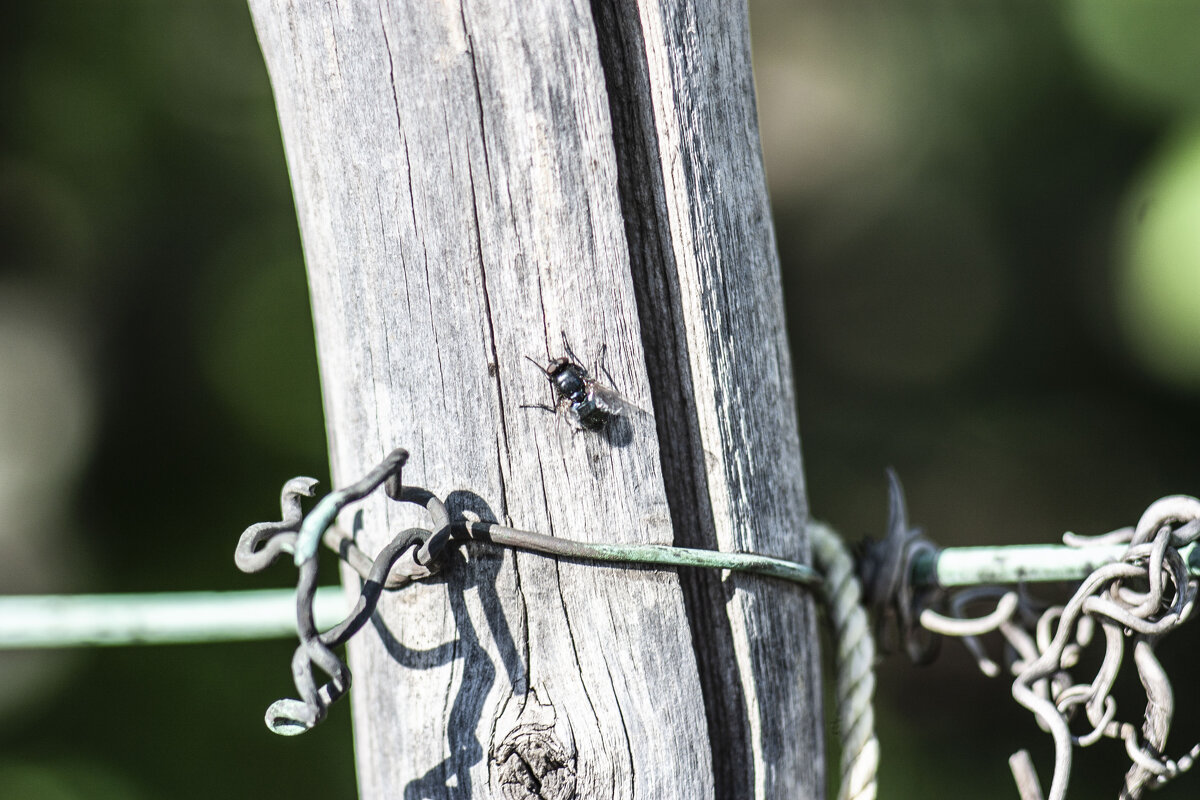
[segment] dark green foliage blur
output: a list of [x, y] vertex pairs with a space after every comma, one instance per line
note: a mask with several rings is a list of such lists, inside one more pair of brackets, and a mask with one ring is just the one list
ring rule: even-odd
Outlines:
[[[1148, 504], [1166, 493], [1200, 494], [1200, 406], [1196, 365], [1200, 360], [1200, 102], [1199, 2], [1147, 4], [1119, 1], [883, 4], [761, 0], [752, 4], [759, 111], [783, 268], [806, 477], [812, 511], [852, 539], [881, 535], [886, 518], [884, 466], [895, 466], [907, 489], [911, 519], [942, 545], [1054, 542], [1066, 530], [1093, 535], [1134, 523]], [[880, 666], [881, 797], [1016, 797], [1006, 758], [1019, 747], [1029, 747], [1045, 787], [1051, 774], [1051, 741], [1011, 699], [1009, 682], [984, 678], [954, 642], [931, 668], [915, 668], [893, 655]], [[1200, 652], [1196, 631], [1187, 629], [1161, 648], [1180, 705], [1170, 751], [1177, 758], [1200, 738], [1200, 692], [1189, 657]], [[1116, 797], [1127, 762], [1122, 745], [1104, 741], [1078, 756], [1070, 797]], [[1140, 720], [1139, 688], [1132, 676], [1118, 696], [1122, 718]], [[1160, 797], [1196, 797], [1200, 776], [1188, 775], [1158, 793]]]
[[[278, 489], [293, 474], [328, 475], [313, 336], [295, 217], [270, 89], [244, 2], [20, 3], [0, 26], [0, 255], [0, 350], [26, 347], [40, 357], [17, 362], [0, 354], [0, 382], [55, 394], [52, 357], [62, 352], [79, 376], [74, 413], [88, 420], [47, 490], [7, 499], [6, 514], [33, 551], [22, 574], [0, 573], [0, 592], [151, 591], [282, 587], [295, 578], [286, 567], [247, 577], [234, 569], [231, 550], [241, 529], [255, 520], [278, 518]], [[350, 798], [356, 796], [348, 706], [339, 708], [321, 728], [298, 740], [275, 737], [261, 721], [267, 704], [292, 692], [289, 665], [293, 642], [0, 654], [0, 699], [0, 797], [21, 800], [185, 798]], [[55, 421], [43, 442], [30, 442], [29, 462], [64, 443]], [[36, 521], [13, 506], [45, 509]]]
[[[1200, 199], [1200, 87], [1195, 39], [1200, 3], [1108, 1], [891, 4], [755, 0], [751, 5], [761, 122], [787, 300], [808, 489], [813, 512], [853, 538], [880, 533], [886, 516], [883, 468], [894, 465], [908, 488], [910, 516], [943, 545], [1052, 541], [1065, 530], [1095, 534], [1133, 522], [1148, 503], [1166, 493], [1199, 493], [1200, 247], [1186, 235]], [[245, 524], [277, 515], [277, 489], [292, 474], [328, 475], [320, 395], [298, 233], [271, 94], [246, 7], [236, 0], [171, 2], [20, 3], [0, 23], [0, 509], [0, 593], [242, 589], [285, 585], [290, 569], [244, 577], [232, 567], [232, 546]], [[295, 740], [270, 735], [260, 718], [269, 702], [291, 691], [285, 642], [0, 655], [0, 799], [347, 798], [355, 794], [348, 704], [335, 708], [321, 728]], [[1006, 682], [983, 678], [951, 642], [937, 664], [919, 670], [892, 656], [879, 669], [883, 797], [1014, 797], [1006, 756], [1027, 745], [1048, 782], [1050, 741], [1010, 700]], [[1172, 738], [1178, 755], [1200, 736], [1200, 687], [1190, 682], [1193, 630], [1163, 647], [1181, 711]], [[1115, 796], [1125, 755], [1106, 742], [1081, 757], [1071, 796]], [[1200, 776], [1189, 776], [1158, 796], [1194, 796]], [[1130, 686], [1121, 711], [1135, 718], [1137, 694]]]

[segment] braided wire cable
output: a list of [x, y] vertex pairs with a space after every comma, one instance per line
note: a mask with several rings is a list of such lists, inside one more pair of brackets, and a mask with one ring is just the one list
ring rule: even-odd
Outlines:
[[813, 552], [814, 565], [824, 579], [820, 589], [835, 645], [835, 662], [838, 727], [841, 751], [838, 800], [874, 800], [877, 793], [877, 775], [880, 758], [880, 748], [874, 727], [873, 699], [875, 687], [874, 665], [876, 652], [866, 611], [861, 602], [862, 594], [853, 557], [837, 533], [823, 523], [811, 521], [807, 528]]

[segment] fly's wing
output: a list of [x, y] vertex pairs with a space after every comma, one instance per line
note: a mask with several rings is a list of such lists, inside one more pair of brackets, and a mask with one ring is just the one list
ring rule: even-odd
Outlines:
[[591, 393], [597, 402], [614, 415], [635, 418], [640, 417], [653, 421], [652, 413], [634, 404], [618, 392], [602, 384], [593, 382], [591, 386]]

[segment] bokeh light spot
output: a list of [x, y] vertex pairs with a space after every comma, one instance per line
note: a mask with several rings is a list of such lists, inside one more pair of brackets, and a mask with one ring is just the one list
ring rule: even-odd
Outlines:
[[1143, 179], [1128, 198], [1123, 261], [1117, 287], [1117, 304], [1124, 334], [1133, 353], [1150, 372], [1174, 386], [1200, 392], [1200, 127], [1192, 127], [1170, 141], [1147, 171]]

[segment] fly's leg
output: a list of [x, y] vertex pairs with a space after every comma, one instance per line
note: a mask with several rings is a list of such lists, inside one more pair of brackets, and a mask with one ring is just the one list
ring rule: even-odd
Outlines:
[[554, 427], [557, 432], [559, 447], [563, 450], [567, 449], [564, 442], [564, 426], [572, 430], [571, 442], [580, 429], [575, 425], [570, 424], [570, 414], [561, 402], [556, 408], [545, 404], [521, 404], [520, 409], [536, 409], [552, 413], [555, 417]]
[[[533, 408], [544, 410], [557, 414], [558, 410], [556, 407], [544, 404], [521, 404], [519, 407], [524, 409]], [[543, 373], [549, 377], [548, 369], [526, 354], [525, 358]], [[554, 395], [553, 388], [550, 394]]]
[[607, 369], [605, 365], [605, 358], [607, 351], [607, 344], [602, 342], [595, 364], [595, 374], [599, 375], [603, 375], [609, 387], [615, 391], [619, 392], [619, 389], [612, 375]]
[[[610, 388], [619, 391], [615, 380], [604, 364], [607, 351], [607, 343], [602, 343], [591, 372], [587, 373], [585, 367], [585, 377], [591, 377], [603, 375]], [[568, 341], [564, 330], [562, 333], [563, 345], [568, 357], [575, 363], [582, 366], [584, 362], [575, 354]]]
[[558, 409], [545, 404], [521, 404], [519, 407], [523, 409], [538, 409], [556, 414], [558, 413]]
[[583, 362], [579, 358], [574, 352], [569, 343], [564, 330], [561, 332], [562, 336], [563, 345], [568, 357], [576, 364], [582, 366]]

